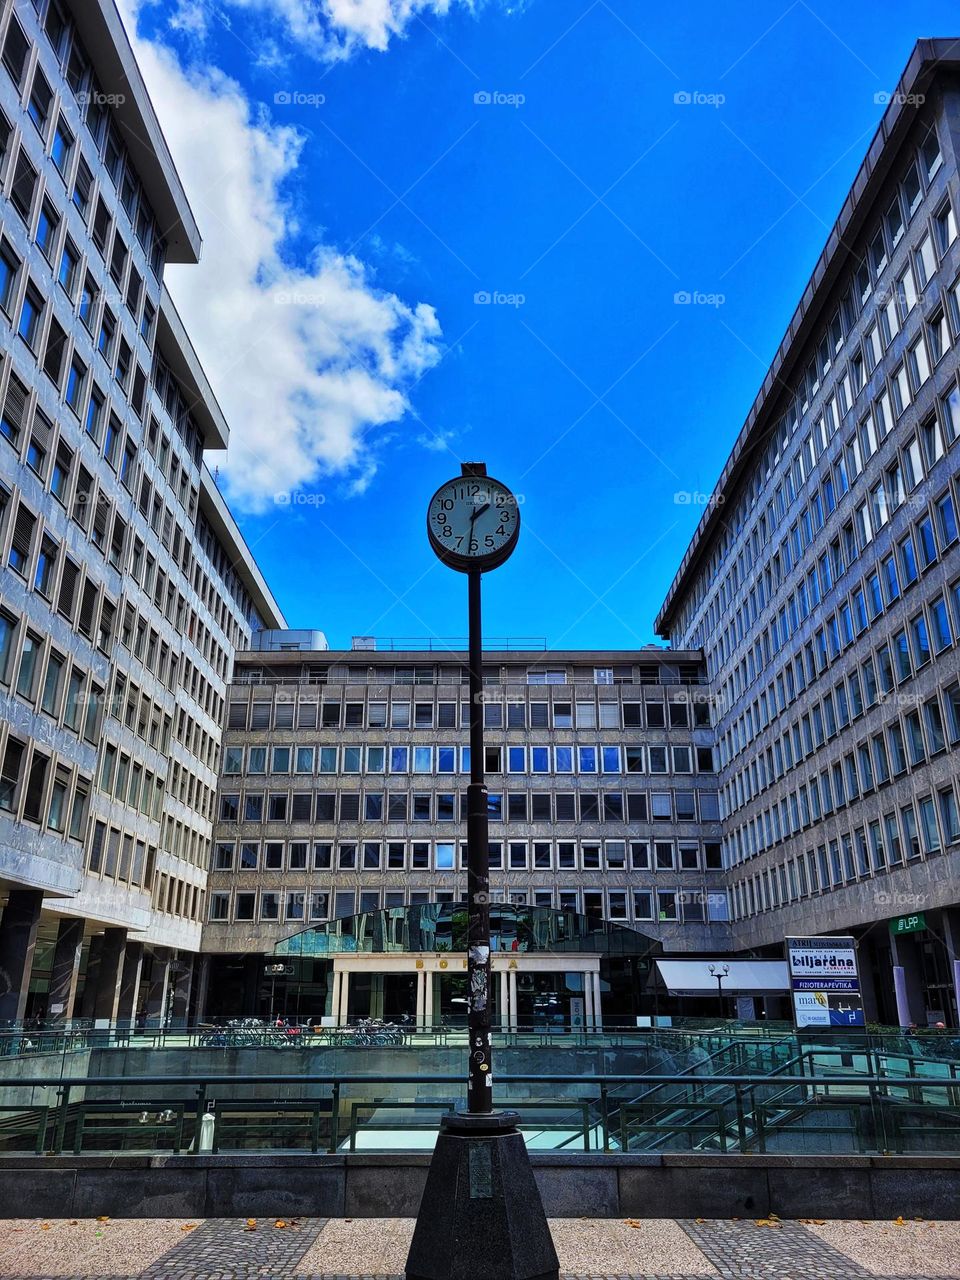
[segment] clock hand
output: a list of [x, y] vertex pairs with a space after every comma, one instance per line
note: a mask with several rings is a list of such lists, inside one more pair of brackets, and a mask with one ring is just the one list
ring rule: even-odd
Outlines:
[[491, 504], [488, 502], [481, 507], [475, 510], [470, 520], [471, 528], [471, 533], [475, 522], [485, 511], [489, 509]]

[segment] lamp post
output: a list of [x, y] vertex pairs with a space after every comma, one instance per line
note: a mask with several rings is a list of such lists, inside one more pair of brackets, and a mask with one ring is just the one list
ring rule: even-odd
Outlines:
[[490, 920], [488, 801], [484, 772], [481, 576], [505, 562], [516, 547], [520, 524], [519, 503], [505, 486], [487, 476], [484, 463], [463, 463], [460, 476], [439, 487], [428, 505], [427, 524], [430, 545], [444, 564], [468, 576], [470, 728], [470, 782], [467, 789], [468, 885], [468, 1059], [467, 1108], [443, 1115], [405, 1269], [406, 1280], [559, 1280], [559, 1265], [515, 1111], [494, 1111], [491, 1035]]
[[729, 976], [730, 970], [729, 964], [719, 964], [709, 963], [708, 968], [710, 973], [715, 979], [717, 983], [719, 1009], [721, 1020], [724, 1015], [724, 1009], [722, 985], [723, 980]]

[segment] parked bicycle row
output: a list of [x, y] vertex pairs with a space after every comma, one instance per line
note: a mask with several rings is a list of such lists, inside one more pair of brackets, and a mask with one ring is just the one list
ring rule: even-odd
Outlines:
[[281, 1018], [271, 1021], [254, 1018], [242, 1018], [229, 1021], [226, 1025], [214, 1027], [201, 1031], [198, 1042], [200, 1048], [310, 1048], [322, 1044], [344, 1047], [361, 1046], [403, 1046], [407, 1041], [407, 1030], [400, 1024], [372, 1018], [363, 1018], [354, 1024], [340, 1027], [325, 1027], [311, 1023], [295, 1024]]

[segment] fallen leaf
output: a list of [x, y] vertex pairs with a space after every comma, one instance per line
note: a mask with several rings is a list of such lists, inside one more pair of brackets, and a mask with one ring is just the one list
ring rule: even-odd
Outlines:
[[275, 1228], [282, 1229], [286, 1227], [287, 1223], [281, 1220], [279, 1220], [274, 1223]]
[[640, 1222], [634, 1219], [625, 1219], [625, 1225], [632, 1228], [640, 1228], [641, 1224]]
[[184, 1232], [191, 1231], [197, 1226], [193, 1223], [190, 1223], [185, 1225], [180, 1229]]
[[49, 1230], [50, 1228], [50, 1224], [46, 1222], [45, 1222], [41, 1224], [41, 1229], [44, 1230]]
[[101, 1216], [97, 1218], [97, 1222], [104, 1223], [110, 1220], [108, 1216]]
[[705, 1222], [705, 1219], [701, 1218], [696, 1218], [695, 1221], [697, 1224], [701, 1224]]

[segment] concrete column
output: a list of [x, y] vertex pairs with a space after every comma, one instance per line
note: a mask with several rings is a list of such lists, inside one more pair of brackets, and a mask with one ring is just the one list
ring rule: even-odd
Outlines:
[[431, 970], [424, 970], [424, 982], [425, 986], [424, 995], [424, 1026], [426, 1030], [431, 1030], [434, 1023], [434, 972]]
[[54, 952], [51, 978], [48, 995], [47, 1015], [49, 1020], [56, 1023], [70, 1022], [73, 1014], [82, 948], [85, 920], [78, 917], [65, 917], [60, 919]]
[[874, 979], [874, 952], [871, 944], [864, 938], [859, 944], [857, 957], [860, 977], [860, 986], [865, 1022], [879, 1022], [879, 1011]]
[[150, 965], [150, 978], [146, 1004], [146, 1026], [156, 1028], [165, 1025], [167, 1009], [167, 995], [170, 976], [169, 972], [170, 956], [166, 949], [156, 949], [151, 956]]
[[325, 1013], [338, 1022], [341, 975], [339, 970], [332, 969], [328, 983], [325, 1004]]
[[139, 942], [128, 942], [125, 948], [116, 1015], [117, 1023], [125, 1027], [131, 1027], [135, 1024], [143, 956], [143, 944]]
[[912, 1023], [918, 1026], [926, 1026], [926, 1008], [920, 970], [920, 963], [915, 940], [912, 935], [890, 936], [898, 1014], [901, 1027]]
[[512, 969], [508, 971], [509, 1005], [509, 1025], [512, 1030], [517, 1030], [519, 1023], [518, 1003], [517, 990], [517, 971]]
[[500, 1026], [502, 1030], [507, 1030], [509, 1026], [509, 997], [508, 974], [506, 970], [499, 971], [499, 984]]
[[95, 1024], [112, 1024], [116, 1021], [125, 950], [127, 932], [125, 928], [111, 927], [104, 931], [96, 989], [94, 996], [94, 1015]]
[[0, 1023], [21, 1021], [24, 1016], [43, 898], [42, 891], [29, 889], [11, 889], [0, 922]]
[[947, 950], [948, 961], [952, 972], [954, 988], [954, 998], [956, 1007], [952, 1021], [953, 1026], [960, 1026], [960, 910], [954, 907], [942, 909], [942, 929], [944, 940]]
[[189, 1004], [193, 973], [192, 961], [189, 956], [183, 957], [179, 955], [177, 959], [171, 966], [172, 999], [171, 1018], [171, 1025], [177, 1027], [185, 1027], [188, 1022]]
[[210, 965], [211, 958], [209, 954], [200, 954], [195, 957], [194, 968], [194, 989], [196, 1001], [195, 1008], [195, 1022], [200, 1023], [205, 1019], [209, 985]]
[[422, 1030], [424, 1026], [424, 1003], [425, 981], [425, 972], [422, 970], [416, 970], [416, 977], [417, 982], [416, 991], [416, 1025], [418, 1030]]
[[594, 1023], [594, 1010], [593, 1006], [594, 992], [591, 976], [588, 972], [584, 971], [582, 975], [584, 994], [584, 1022], [586, 1031], [592, 1031]]
[[593, 989], [594, 1025], [595, 1030], [602, 1031], [602, 1004], [601, 999], [600, 976], [599, 971], [594, 971], [591, 976]]
[[338, 1025], [348, 1025], [349, 1019], [349, 986], [350, 974], [349, 970], [343, 970], [341, 976], [339, 1010]]
[[94, 1015], [96, 995], [104, 939], [102, 934], [98, 934], [91, 937], [88, 949], [80, 1007], [80, 1016], [84, 1019], [92, 1020]]
[[254, 953], [244, 956], [244, 983], [243, 1012], [244, 1016], [253, 1016], [259, 1014], [259, 992], [262, 969], [262, 957]]
[[383, 1019], [385, 994], [384, 987], [384, 974], [379, 974], [371, 975], [370, 1017]]

